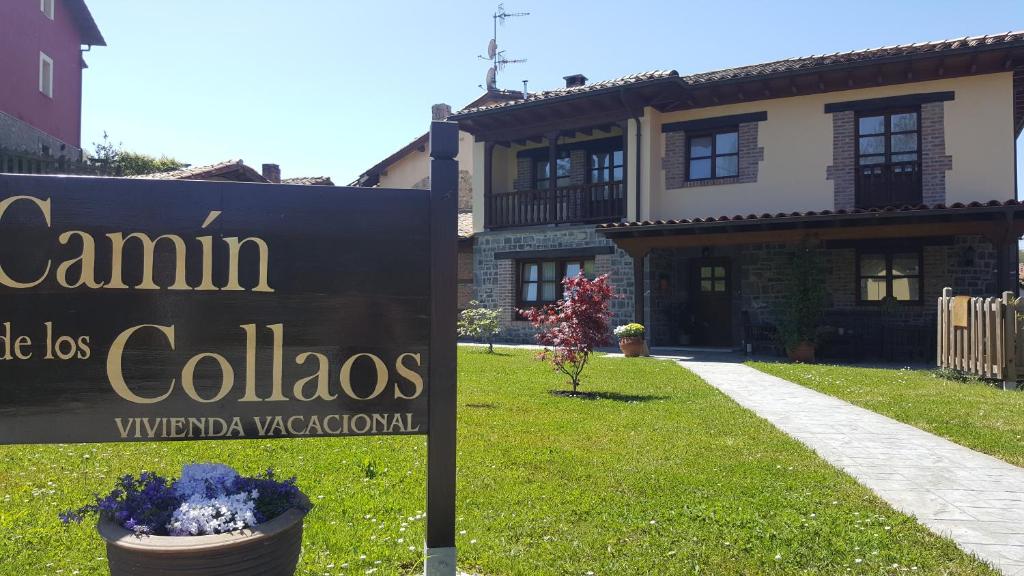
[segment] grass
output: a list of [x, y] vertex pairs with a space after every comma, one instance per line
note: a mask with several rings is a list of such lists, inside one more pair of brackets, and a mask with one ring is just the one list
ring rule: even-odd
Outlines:
[[[584, 389], [598, 398], [569, 398], [549, 393], [564, 386], [563, 379], [522, 351], [499, 350], [499, 354], [460, 349], [458, 546], [461, 569], [486, 575], [777, 574], [904, 574], [993, 575], [989, 568], [893, 509], [805, 448], [673, 363], [646, 359], [597, 358], [584, 374]], [[307, 520], [300, 574], [422, 574], [425, 444], [423, 437], [373, 438], [0, 447], [0, 574], [105, 575], [104, 551], [91, 525], [59, 526], [56, 514], [107, 488], [117, 475], [146, 468], [173, 475], [183, 462], [221, 460], [249, 473], [271, 465], [295, 475], [317, 506]]]
[[749, 362], [757, 369], [836, 397], [946, 438], [957, 443], [1002, 459], [1017, 466], [1024, 466], [1024, 393], [1000, 390], [981, 381], [959, 381], [939, 376], [931, 371], [903, 369], [899, 370], [840, 366]]

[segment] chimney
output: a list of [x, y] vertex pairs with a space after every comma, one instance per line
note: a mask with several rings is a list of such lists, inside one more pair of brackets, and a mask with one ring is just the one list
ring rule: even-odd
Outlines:
[[432, 116], [432, 120], [437, 121], [442, 121], [447, 119], [452, 113], [450, 105], [443, 103], [432, 105], [431, 110]]
[[281, 173], [280, 166], [277, 164], [264, 163], [262, 166], [262, 176], [272, 183], [281, 183]]
[[580, 87], [585, 85], [587, 81], [587, 77], [582, 74], [572, 74], [574, 75], [565, 76], [563, 77], [565, 81], [565, 88], [569, 88]]

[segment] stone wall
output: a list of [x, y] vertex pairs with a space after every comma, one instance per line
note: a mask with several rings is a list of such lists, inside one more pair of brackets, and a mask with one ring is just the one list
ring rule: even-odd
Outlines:
[[[481, 232], [475, 235], [474, 262], [474, 285], [475, 297], [484, 307], [502, 310], [501, 319], [502, 333], [499, 339], [508, 342], [533, 342], [534, 331], [527, 321], [519, 320], [515, 312], [516, 290], [515, 257], [495, 259], [495, 253], [615, 246], [611, 242], [598, 233], [593, 225], [539, 227]], [[616, 249], [612, 254], [599, 254], [594, 256], [596, 274], [608, 274], [619, 297], [612, 302], [613, 325], [629, 322], [633, 320], [633, 261], [625, 252]]]
[[67, 144], [19, 119], [0, 111], [0, 149], [5, 148], [12, 150], [26, 151], [35, 154], [40, 154], [59, 158], [64, 157], [70, 160], [81, 160], [83, 152], [80, 148]]

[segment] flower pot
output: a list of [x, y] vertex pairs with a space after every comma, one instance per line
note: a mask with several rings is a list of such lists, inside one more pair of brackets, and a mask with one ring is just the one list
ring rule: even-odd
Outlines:
[[803, 363], [815, 363], [815, 347], [814, 343], [808, 342], [805, 341], [786, 349], [787, 356], [791, 361]]
[[625, 357], [637, 357], [642, 356], [645, 352], [645, 348], [644, 339], [641, 337], [628, 337], [619, 339], [619, 347]]
[[101, 519], [98, 525], [99, 534], [106, 542], [108, 563], [111, 576], [166, 576], [187, 574], [191, 576], [292, 576], [295, 571], [301, 548], [304, 512], [293, 509], [253, 529], [225, 534], [194, 536], [138, 536], [110, 520]]

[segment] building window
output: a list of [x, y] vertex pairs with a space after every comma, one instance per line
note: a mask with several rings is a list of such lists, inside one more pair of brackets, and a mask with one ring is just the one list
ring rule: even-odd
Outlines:
[[920, 302], [922, 298], [922, 254], [919, 250], [909, 252], [864, 252], [859, 254], [857, 263], [858, 287], [858, 301], [863, 302], [881, 302], [889, 300], [903, 302]]
[[623, 178], [623, 152], [620, 146], [618, 149], [595, 150], [590, 151], [589, 155], [590, 161], [589, 182], [592, 184], [621, 182]]
[[703, 180], [717, 178], [736, 177], [738, 173], [738, 127], [734, 126], [712, 132], [688, 135], [688, 180]]
[[54, 6], [55, 0], [40, 0], [40, 10], [48, 19], [53, 20], [54, 18]]
[[558, 260], [522, 260], [517, 262], [518, 270], [519, 289], [517, 300], [517, 308], [525, 308], [553, 304], [564, 297], [562, 279], [569, 277], [575, 277], [582, 271], [587, 278], [594, 278], [594, 258], [575, 258]]
[[53, 98], [53, 60], [44, 53], [40, 52], [39, 71], [39, 90], [48, 97]]
[[[569, 186], [570, 182], [570, 177], [571, 163], [569, 150], [558, 150], [556, 161], [556, 187], [562, 187]], [[548, 157], [535, 162], [535, 189], [542, 190], [547, 189], [550, 184], [550, 174]]]
[[883, 112], [863, 112], [857, 118], [857, 207], [870, 207], [914, 203], [920, 203], [922, 184], [919, 153], [920, 143], [919, 111], [911, 109]]
[[727, 271], [725, 266], [717, 265], [702, 265], [699, 269], [700, 277], [699, 290], [706, 293], [715, 292], [726, 292], [727, 288]]

